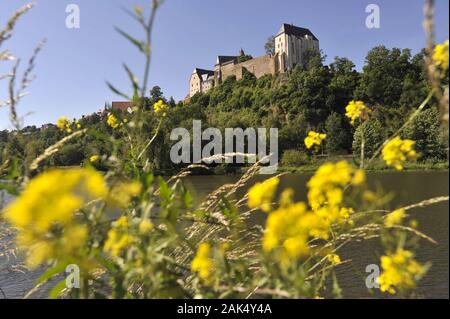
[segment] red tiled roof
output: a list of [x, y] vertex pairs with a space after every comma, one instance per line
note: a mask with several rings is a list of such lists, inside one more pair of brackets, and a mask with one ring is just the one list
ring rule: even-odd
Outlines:
[[128, 108], [132, 107], [132, 103], [130, 102], [112, 102], [112, 109], [114, 110], [118, 110], [127, 111], [128, 109]]

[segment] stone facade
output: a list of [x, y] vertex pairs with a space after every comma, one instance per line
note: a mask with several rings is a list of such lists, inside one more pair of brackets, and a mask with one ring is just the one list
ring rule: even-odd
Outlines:
[[[296, 65], [304, 63], [306, 53], [310, 50], [319, 50], [319, 41], [309, 29], [301, 28], [291, 25], [283, 24], [279, 32], [275, 37], [275, 55], [271, 56], [267, 55], [258, 57], [239, 63], [239, 56], [218, 56], [214, 70], [195, 69], [191, 76], [189, 83], [189, 98], [198, 93], [205, 93], [213, 87], [221, 84], [227, 77], [235, 76], [238, 81], [242, 78], [244, 69], [256, 76], [258, 78], [268, 74], [283, 73], [293, 69]], [[244, 52], [241, 49], [241, 56], [245, 56]]]
[[237, 80], [242, 79], [244, 69], [256, 76], [258, 78], [259, 78], [267, 74], [275, 74], [277, 71], [277, 59], [274, 57], [266, 55], [267, 56], [261, 56], [241, 63], [231, 64], [222, 65], [218, 64], [215, 67], [215, 85], [218, 85], [223, 82], [226, 78], [231, 76], [235, 76]]

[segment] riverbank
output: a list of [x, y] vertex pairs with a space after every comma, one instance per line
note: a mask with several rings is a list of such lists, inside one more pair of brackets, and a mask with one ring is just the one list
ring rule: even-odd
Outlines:
[[[359, 166], [359, 162], [355, 161], [352, 156], [339, 156], [327, 157], [319, 157], [304, 164], [296, 166], [279, 165], [276, 173], [314, 173], [320, 166], [326, 162], [336, 162], [342, 160], [346, 160], [354, 163], [355, 166]], [[222, 165], [212, 166], [197, 167], [191, 170], [191, 175], [196, 176], [210, 175], [214, 176], [231, 175], [242, 175], [248, 170], [250, 166], [237, 166], [221, 164]], [[416, 171], [449, 171], [449, 161], [435, 162], [428, 161], [424, 162], [405, 162], [403, 171], [415, 172]], [[383, 160], [379, 159], [374, 161], [368, 166], [365, 167], [365, 170], [371, 172], [391, 172], [396, 171], [393, 167], [388, 166]], [[157, 176], [174, 176], [180, 173], [183, 168], [174, 169], [154, 169], [153, 173]], [[61, 166], [57, 168], [72, 168], [77, 166]], [[101, 171], [105, 170], [99, 169]]]
[[[438, 162], [434, 163], [430, 162], [408, 162], [404, 164], [403, 171], [447, 171], [449, 170], [449, 162]], [[326, 161], [320, 160], [313, 163], [293, 167], [289, 166], [281, 166], [278, 168], [278, 172], [299, 173], [310, 173], [315, 171]], [[395, 171], [394, 167], [387, 166], [383, 161], [380, 160], [372, 162], [370, 166], [366, 167], [365, 170], [371, 172], [384, 172]], [[336, 159], [328, 159], [328, 161], [336, 162]], [[357, 163], [354, 164], [357, 165]]]
[[[323, 157], [302, 165], [294, 166], [280, 165], [277, 170], [277, 173], [314, 173], [320, 166], [326, 162], [336, 162], [344, 159], [348, 161], [353, 162], [355, 166], [359, 166], [359, 162], [354, 161], [352, 157], [344, 156], [338, 156], [334, 157]], [[405, 162], [403, 171], [413, 172], [420, 171], [449, 171], [449, 161], [443, 161], [441, 162]], [[247, 171], [248, 167], [217, 166], [219, 167], [214, 167], [208, 170], [196, 170], [192, 175], [227, 175], [242, 174]], [[391, 172], [396, 171], [394, 167], [388, 166], [383, 160], [379, 159], [374, 161], [364, 169], [369, 172]]]

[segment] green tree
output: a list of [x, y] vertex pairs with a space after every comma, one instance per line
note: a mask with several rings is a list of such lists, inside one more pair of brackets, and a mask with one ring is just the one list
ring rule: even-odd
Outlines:
[[384, 106], [395, 107], [399, 106], [399, 102], [402, 94], [404, 79], [411, 69], [411, 54], [409, 49], [401, 50], [397, 48], [390, 50], [383, 46], [378, 46], [369, 51], [366, 60], [360, 84], [355, 93], [355, 97], [373, 105], [380, 104]]
[[361, 152], [361, 143], [362, 133], [364, 133], [365, 145], [364, 152], [366, 157], [371, 157], [377, 149], [387, 138], [386, 131], [381, 122], [376, 119], [373, 119], [358, 126], [354, 134], [353, 145], [353, 153], [355, 157], [359, 157]]
[[264, 48], [267, 55], [274, 56], [275, 54], [275, 35], [274, 37], [273, 35], [269, 37], [266, 42]]
[[402, 133], [402, 137], [416, 141], [414, 148], [419, 154], [421, 160], [433, 159], [437, 160], [446, 159], [446, 146], [444, 143], [444, 134], [441, 130], [439, 113], [434, 107], [423, 111], [415, 118], [411, 122]]
[[158, 86], [154, 86], [150, 91], [150, 102], [149, 100], [150, 105], [152, 105], [160, 100], [164, 100], [165, 101], [164, 95], [160, 87]]
[[241, 48], [240, 53], [237, 60], [238, 63], [242, 63], [252, 59], [254, 58], [250, 55], [245, 54], [244, 50], [242, 49]]
[[353, 95], [359, 83], [360, 75], [355, 69], [355, 65], [353, 62], [346, 58], [335, 57], [334, 62], [330, 64], [331, 80], [329, 86], [329, 93], [328, 104], [331, 110], [340, 114], [345, 114], [345, 106], [353, 99]]
[[352, 129], [350, 124], [348, 120], [341, 115], [337, 113], [333, 112], [327, 119], [325, 123], [325, 129], [327, 136], [325, 143], [325, 148], [327, 152], [331, 154], [342, 153], [347, 153], [351, 150], [352, 146]]

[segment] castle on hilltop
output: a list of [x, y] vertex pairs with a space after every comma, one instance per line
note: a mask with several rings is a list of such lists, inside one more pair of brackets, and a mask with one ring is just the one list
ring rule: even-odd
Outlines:
[[205, 93], [215, 86], [220, 85], [228, 76], [235, 76], [237, 80], [241, 79], [245, 70], [251, 73], [258, 78], [267, 74], [285, 73], [287, 71], [291, 70], [298, 64], [303, 64], [308, 51], [313, 50], [319, 51], [319, 41], [313, 33], [309, 29], [303, 28], [288, 24], [283, 24], [280, 30], [274, 39], [275, 50], [273, 55], [266, 55], [254, 58], [246, 59], [242, 61], [241, 57], [246, 57], [242, 49], [241, 56], [218, 56], [215, 65], [214, 70], [210, 70], [195, 68], [192, 74], [189, 83], [189, 98], [200, 92]]

